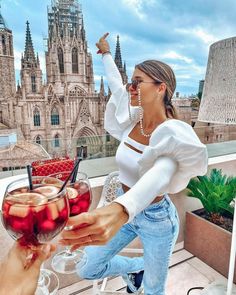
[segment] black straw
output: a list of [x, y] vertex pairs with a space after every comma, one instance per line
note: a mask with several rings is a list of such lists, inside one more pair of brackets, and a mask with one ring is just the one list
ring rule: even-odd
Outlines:
[[71, 183], [74, 183], [76, 180], [79, 167], [79, 163], [82, 161], [82, 157], [81, 157], [77, 158], [77, 159], [75, 163], [76, 169], [75, 167], [74, 172], [72, 176]]
[[32, 177], [31, 170], [31, 165], [27, 165], [27, 171], [29, 183], [29, 188], [31, 192], [33, 189]]
[[80, 162], [81, 161], [77, 161], [73, 169], [63, 184], [61, 188], [58, 193], [61, 193], [66, 186], [71, 177], [77, 168]]

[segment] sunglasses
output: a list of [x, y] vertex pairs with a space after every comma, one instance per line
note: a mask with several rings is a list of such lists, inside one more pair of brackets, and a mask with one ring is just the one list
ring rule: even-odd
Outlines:
[[147, 83], [158, 84], [163, 82], [159, 81], [161, 82], [155, 81], [146, 81], [136, 80], [132, 80], [132, 81], [126, 84], [126, 89], [128, 92], [130, 87], [132, 87], [133, 90], [136, 91], [138, 87], [139, 84], [142, 83]]

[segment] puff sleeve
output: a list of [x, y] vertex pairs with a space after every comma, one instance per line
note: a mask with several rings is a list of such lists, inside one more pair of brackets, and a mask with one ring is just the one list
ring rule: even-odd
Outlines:
[[123, 132], [133, 121], [137, 122], [138, 116], [138, 108], [129, 106], [129, 102], [128, 93], [125, 88], [123, 84], [121, 76], [110, 54], [103, 55], [103, 61], [105, 72], [108, 82], [108, 84], [112, 94], [106, 106], [104, 122], [104, 126], [105, 130], [109, 132], [112, 136], [119, 140], [121, 140]]
[[151, 136], [149, 144], [144, 150], [143, 154], [139, 161], [140, 169], [140, 179], [130, 190], [120, 197], [114, 200], [125, 207], [129, 214], [129, 222], [140, 212], [146, 208], [155, 198], [158, 195], [165, 193], [173, 194], [185, 189], [188, 183], [191, 178], [199, 175], [203, 175], [207, 172], [208, 160], [207, 150], [205, 145], [201, 143], [199, 139], [190, 125], [179, 120], [171, 119], [158, 126]]

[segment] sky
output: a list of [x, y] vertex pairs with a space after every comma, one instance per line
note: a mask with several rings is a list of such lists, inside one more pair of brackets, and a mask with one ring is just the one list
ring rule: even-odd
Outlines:
[[[115, 51], [116, 35], [120, 36], [122, 59], [127, 64], [127, 73], [130, 79], [134, 65], [147, 59], [157, 59], [165, 62], [173, 67], [177, 80], [177, 90], [182, 95], [196, 94], [198, 90], [199, 80], [204, 79], [206, 70], [209, 48], [211, 44], [219, 40], [236, 36], [236, 0], [230, 0], [115, 0], [80, 0], [84, 18], [84, 22], [89, 49], [93, 56], [94, 74], [97, 89], [99, 89], [100, 77], [104, 74], [100, 55], [96, 54], [96, 43], [100, 36], [106, 32], [110, 33], [108, 40], [110, 43], [113, 56]], [[45, 75], [44, 40], [47, 35], [47, 6], [51, 4], [51, 0], [1, 0], [1, 12], [9, 28], [13, 31], [15, 58], [16, 78], [19, 79], [20, 63], [21, 54], [24, 52], [26, 21], [30, 22], [31, 33], [35, 50], [39, 55], [42, 69]]]

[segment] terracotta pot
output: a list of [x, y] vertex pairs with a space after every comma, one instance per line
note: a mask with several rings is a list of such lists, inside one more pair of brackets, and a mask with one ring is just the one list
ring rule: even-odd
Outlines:
[[[212, 223], [197, 215], [192, 212], [186, 212], [186, 226], [184, 244], [184, 248], [204, 262], [227, 278], [228, 276], [229, 264], [231, 241], [232, 234], [228, 231]], [[234, 276], [234, 283], [236, 283], [236, 270]]]

